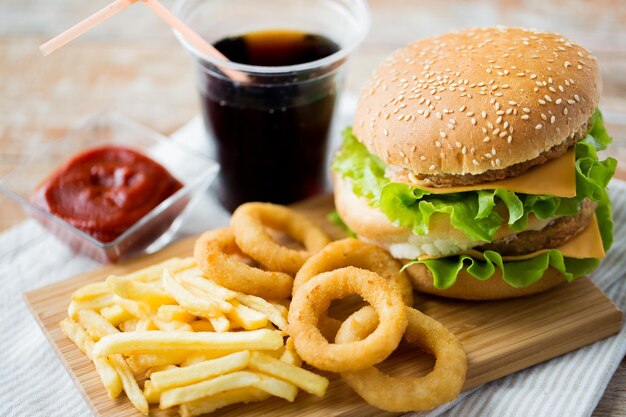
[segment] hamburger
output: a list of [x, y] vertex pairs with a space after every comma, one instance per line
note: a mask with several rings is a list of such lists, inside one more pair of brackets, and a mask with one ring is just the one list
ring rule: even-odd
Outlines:
[[397, 50], [377, 68], [361, 92], [352, 128], [345, 130], [343, 145], [334, 156], [335, 205], [341, 219], [360, 239], [377, 244], [403, 262], [417, 291], [464, 299], [498, 299], [534, 294], [592, 272], [612, 243], [612, 218], [607, 186], [617, 163], [611, 158], [600, 160], [597, 153], [610, 143], [598, 106], [602, 84], [596, 59], [589, 51], [557, 34], [517, 28], [475, 28], [424, 39]]

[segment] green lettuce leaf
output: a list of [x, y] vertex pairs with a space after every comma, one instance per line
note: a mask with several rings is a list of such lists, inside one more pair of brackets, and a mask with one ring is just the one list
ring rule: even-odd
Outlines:
[[[545, 219], [555, 216], [570, 216], [579, 213], [581, 203], [586, 197], [597, 203], [596, 214], [605, 252], [609, 249], [613, 241], [613, 225], [610, 202], [606, 188], [615, 171], [616, 162], [612, 157], [600, 162], [596, 152], [605, 149], [612, 140], [604, 126], [601, 112], [597, 109], [592, 117], [587, 137], [576, 144], [576, 197], [566, 198], [544, 195], [531, 195], [502, 190], [485, 190], [439, 195], [432, 194], [422, 189], [404, 184], [390, 182], [385, 176], [385, 164], [354, 137], [350, 128], [344, 132], [344, 145], [334, 158], [333, 169], [338, 175], [350, 179], [354, 193], [369, 200], [372, 205], [378, 207], [394, 224], [412, 229], [414, 233], [422, 235], [427, 233], [430, 219], [434, 213], [449, 215], [452, 226], [461, 231], [472, 240], [491, 242], [497, 230], [506, 222], [514, 230], [518, 232], [527, 229], [529, 213], [533, 213], [539, 219]], [[456, 280], [458, 273], [464, 269], [472, 276], [480, 280], [489, 279], [497, 269], [501, 270], [504, 281], [516, 288], [530, 285], [539, 279], [548, 267], [552, 266], [563, 274], [568, 281], [590, 273], [597, 267], [599, 260], [594, 258], [578, 259], [564, 257], [557, 249], [524, 261], [503, 261], [502, 256], [495, 251], [485, 251], [483, 261], [467, 255], [459, 255], [438, 259], [411, 262], [404, 267], [417, 263], [423, 263], [432, 273], [436, 288], [449, 288]], [[497, 206], [506, 208], [508, 216], [505, 220], [499, 213]]]
[[[481, 281], [491, 278], [498, 268], [501, 272], [503, 280], [515, 288], [521, 288], [532, 284], [540, 279], [548, 268], [552, 267], [559, 271], [569, 282], [578, 277], [591, 273], [598, 265], [600, 260], [595, 258], [588, 258], [580, 259], [564, 257], [558, 250], [553, 249], [545, 253], [526, 260], [514, 261], [504, 261], [498, 252], [488, 250], [483, 253], [484, 260], [475, 258], [469, 255], [457, 255], [439, 259], [415, 260], [406, 264], [404, 268], [414, 264], [424, 264], [429, 270], [433, 276], [433, 283], [436, 288], [447, 289], [455, 283], [459, 272], [466, 270], [469, 275]], [[610, 202], [607, 197], [598, 202], [596, 213], [599, 229], [602, 236], [604, 250], [608, 251], [612, 243], [613, 237], [612, 233], [613, 227]]]
[[[524, 231], [528, 225], [528, 217], [531, 212], [540, 220], [556, 216], [570, 216], [578, 213], [580, 205], [586, 197], [597, 203], [606, 197], [606, 187], [615, 170], [616, 162], [612, 157], [599, 162], [596, 150], [605, 147], [611, 140], [604, 128], [600, 112], [596, 109], [587, 137], [576, 145], [576, 176], [577, 196], [572, 198], [562, 198], [554, 196], [522, 194], [504, 190], [484, 190], [438, 195], [410, 185], [390, 182], [385, 176], [385, 163], [373, 155], [355, 137], [349, 128], [344, 133], [344, 146], [337, 152], [333, 165], [334, 172], [351, 181], [353, 191], [356, 195], [367, 198], [373, 206], [378, 207], [394, 225], [410, 228], [416, 234], [423, 235], [427, 233], [430, 219], [434, 213], [449, 215], [452, 226], [474, 241], [491, 242], [499, 228], [506, 223], [516, 232]], [[498, 205], [506, 207], [506, 213], [498, 212]]]
[[336, 153], [333, 162], [332, 169], [343, 177], [351, 180], [353, 191], [356, 195], [364, 197], [371, 200], [377, 200], [384, 185], [390, 182], [384, 177], [386, 164], [376, 156], [370, 153], [367, 149], [352, 133], [352, 129], [349, 128], [343, 131], [343, 145]]

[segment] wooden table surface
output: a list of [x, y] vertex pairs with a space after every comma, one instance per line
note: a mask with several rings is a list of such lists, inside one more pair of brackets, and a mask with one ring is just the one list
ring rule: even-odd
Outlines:
[[[197, 114], [199, 110], [190, 58], [184, 52], [168, 29], [141, 4], [137, 4], [73, 43], [45, 58], [37, 51], [40, 44], [106, 4], [107, 0], [87, 1], [77, 0], [1, 0], [0, 5], [0, 167], [0, 176], [14, 168], [19, 161], [35, 152], [41, 144], [54, 142], [66, 131], [93, 113], [108, 109], [118, 110], [166, 134], [171, 133]], [[626, 0], [579, 1], [575, 0], [443, 0], [370, 0], [372, 26], [369, 36], [353, 58], [349, 69], [347, 90], [356, 93], [375, 65], [394, 49], [417, 38], [467, 26], [505, 25], [535, 27], [559, 32], [585, 46], [598, 56], [604, 84], [601, 106], [616, 142], [609, 153], [626, 163]], [[593, 416], [626, 416], [626, 361], [623, 361], [596, 409]], [[25, 218], [17, 205], [0, 195], [0, 231], [18, 223]], [[620, 169], [619, 176], [626, 180], [626, 171]], [[172, 6], [173, 0], [163, 0], [164, 5]]]

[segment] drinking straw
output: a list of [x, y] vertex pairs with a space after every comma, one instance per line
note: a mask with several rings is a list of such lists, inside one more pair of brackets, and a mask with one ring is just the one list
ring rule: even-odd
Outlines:
[[[202, 53], [224, 61], [229, 61], [229, 59], [174, 15], [157, 0], [115, 0], [115, 1], [39, 47], [45, 57], [60, 47], [65, 45], [127, 7], [135, 2], [140, 1], [150, 8], [155, 14], [169, 26], [181, 34], [188, 42]], [[248, 81], [248, 77], [242, 72], [225, 68], [219, 68], [223, 73], [234, 81], [244, 82]]]
[[115, 1], [57, 36], [40, 46], [40, 50], [45, 57], [57, 49], [65, 45], [107, 19], [111, 17], [127, 7], [136, 0], [115, 0]]

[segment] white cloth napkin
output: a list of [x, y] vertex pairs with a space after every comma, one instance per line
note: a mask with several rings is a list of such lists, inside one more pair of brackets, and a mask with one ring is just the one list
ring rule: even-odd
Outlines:
[[[0, 416], [87, 416], [91, 414], [89, 407], [54, 353], [22, 299], [23, 293], [98, 267], [96, 262], [73, 254], [33, 221], [29, 219], [0, 235]], [[470, 393], [465, 393], [455, 402], [423, 415], [470, 416], [559, 416], [584, 417], [591, 414], [626, 351], [626, 328], [613, 337], [483, 386]], [[615, 230], [616, 242], [601, 266], [593, 276], [594, 280], [622, 310], [626, 308], [626, 207], [626, 184], [616, 181], [611, 184], [611, 195], [615, 209]], [[228, 214], [208, 195], [188, 216], [181, 230], [181, 234], [188, 234], [227, 224]], [[195, 119], [174, 137], [189, 146], [208, 152], [199, 119]], [[342, 109], [352, 109], [353, 102], [349, 100]]]

